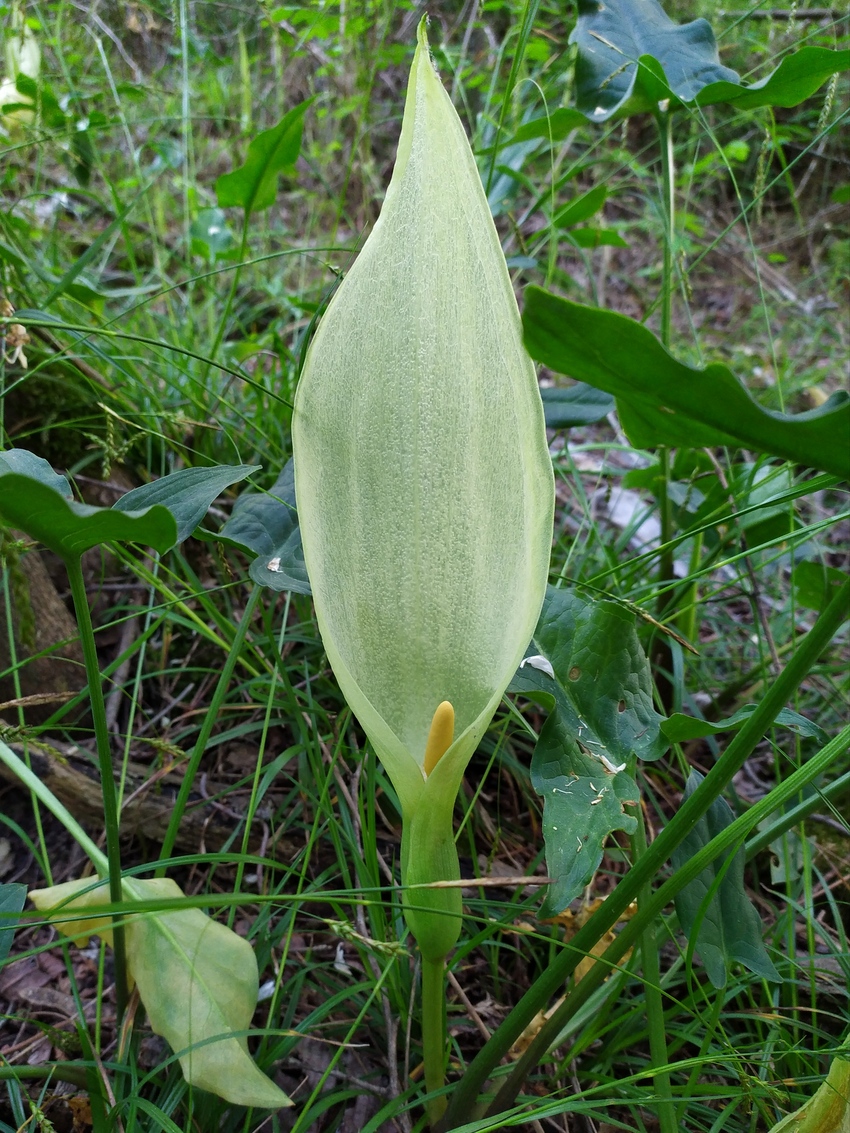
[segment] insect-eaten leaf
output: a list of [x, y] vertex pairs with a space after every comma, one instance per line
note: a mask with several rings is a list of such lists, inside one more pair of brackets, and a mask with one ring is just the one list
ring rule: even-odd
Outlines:
[[204, 517], [215, 499], [229, 486], [260, 470], [262, 466], [252, 465], [217, 465], [210, 467], [196, 467], [179, 470], [127, 492], [113, 506], [113, 510], [125, 512], [138, 511], [158, 504], [166, 507], [174, 517], [177, 527], [177, 542], [182, 542], [191, 535]]
[[[737, 961], [762, 978], [775, 982], [782, 982], [764, 947], [761, 921], [744, 887], [744, 852], [742, 847], [735, 854], [718, 856], [676, 896], [675, 902], [680, 924], [691, 945], [700, 955], [712, 984], [718, 989], [726, 985], [728, 964]], [[674, 850], [672, 856], [673, 866], [678, 869], [693, 858], [717, 835], [729, 826], [735, 818], [724, 798], [718, 798]], [[692, 770], [687, 783], [684, 797], [688, 799], [699, 787], [704, 777]]]
[[657, 0], [578, 0], [579, 18], [569, 40], [577, 46], [575, 78], [577, 109], [597, 123], [644, 112], [657, 113], [660, 102], [667, 101], [670, 107], [685, 105], [704, 106], [727, 103], [743, 109], [770, 106], [793, 107], [812, 95], [835, 72], [850, 67], [850, 52], [810, 46], [784, 58], [778, 67], [763, 79], [748, 86], [741, 83], [738, 73], [721, 64], [713, 31], [704, 18], [680, 26], [668, 17]]
[[237, 547], [255, 557], [249, 569], [250, 577], [257, 583], [275, 591], [289, 591], [310, 595], [310, 585], [306, 569], [295, 502], [294, 467], [290, 459], [268, 493], [243, 493], [237, 500], [230, 518], [221, 529], [218, 538], [223, 542]]
[[41, 472], [38, 479], [12, 472], [0, 476], [0, 516], [8, 523], [43, 544], [66, 561], [77, 559], [91, 547], [111, 541], [126, 541], [149, 545], [163, 553], [178, 541], [175, 519], [165, 507], [155, 506], [141, 511], [123, 512], [108, 508], [98, 508], [70, 500], [55, 487], [45, 483]]
[[[256, 958], [249, 942], [196, 908], [172, 908], [128, 914], [124, 920], [128, 973], [137, 988], [154, 1032], [163, 1037], [177, 1054], [187, 1082], [237, 1105], [274, 1109], [292, 1105], [288, 1098], [256, 1065], [248, 1052], [247, 1035], [257, 1002], [259, 982]], [[80, 945], [92, 934], [111, 942], [110, 921], [95, 911], [109, 903], [108, 882], [85, 878], [29, 893], [31, 901], [59, 930]], [[185, 896], [172, 879], [131, 879], [122, 879], [123, 898], [129, 902], [171, 902]]]
[[531, 768], [532, 783], [545, 802], [543, 821], [547, 870], [554, 883], [547, 892], [542, 915], [554, 916], [582, 891], [599, 865], [606, 837], [614, 830], [634, 831], [637, 819], [623, 808], [639, 803], [638, 787], [625, 767], [634, 754], [646, 760], [658, 759], [668, 746], [660, 728], [662, 717], [653, 709], [649, 666], [634, 629], [634, 615], [611, 601], [587, 602], [572, 590], [549, 588], [528, 654], [545, 658], [551, 665], [554, 677], [538, 665], [523, 664], [508, 689], [542, 702], [551, 709], [534, 751]]
[[615, 395], [622, 424], [632, 444], [641, 449], [661, 445], [696, 447], [748, 447], [850, 479], [850, 448], [845, 441], [850, 431], [850, 396], [842, 390], [832, 395], [820, 408], [792, 416], [761, 408], [728, 367], [716, 362], [700, 371], [676, 360], [647, 328], [626, 316], [568, 301], [531, 285], [526, 289], [523, 319], [525, 342], [531, 356], [554, 370]]

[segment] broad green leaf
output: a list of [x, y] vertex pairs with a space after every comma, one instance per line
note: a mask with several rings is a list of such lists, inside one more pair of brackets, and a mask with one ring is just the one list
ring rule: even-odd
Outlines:
[[220, 531], [218, 538], [255, 556], [248, 573], [254, 581], [275, 591], [291, 591], [304, 594], [311, 592], [306, 570], [295, 502], [293, 461], [289, 460], [269, 493], [246, 492], [242, 494], [235, 503], [231, 516]]
[[846, 576], [842, 570], [815, 561], [802, 561], [795, 565], [792, 577], [796, 602], [805, 607], [820, 611], [826, 607], [839, 586], [843, 583]]
[[244, 479], [262, 467], [255, 465], [218, 465], [211, 467], [198, 467], [183, 469], [165, 476], [127, 492], [113, 506], [113, 510], [123, 512], [138, 511], [156, 505], [162, 505], [170, 511], [177, 525], [177, 542], [181, 542], [188, 538], [203, 519], [212, 503], [227, 487]]
[[603, 122], [614, 116], [622, 117], [644, 112], [656, 113], [661, 100], [668, 100], [670, 106], [728, 103], [746, 109], [767, 106], [792, 107], [811, 96], [834, 72], [850, 67], [850, 52], [808, 46], [785, 58], [769, 76], [751, 85], [743, 85], [737, 73], [721, 64], [712, 27], [702, 18], [680, 26], [670, 19], [656, 0], [578, 0], [579, 18], [569, 40], [578, 46], [575, 77], [577, 108], [593, 121]]
[[[535, 370], [522, 346], [519, 317], [501, 246], [464, 129], [433, 67], [422, 23], [412, 69], [395, 168], [379, 220], [318, 325], [297, 390], [292, 428], [298, 510], [305, 556], [323, 642], [343, 692], [392, 778], [404, 811], [403, 878], [407, 885], [459, 876], [451, 826], [452, 808], [462, 775], [533, 632], [544, 593], [552, 535], [553, 479]], [[436, 708], [446, 699], [455, 707], [454, 740], [426, 777], [425, 747]], [[407, 918], [423, 951], [437, 958], [456, 940], [457, 923], [438, 941], [416, 917], [408, 894]], [[459, 912], [459, 893], [433, 890], [417, 892], [416, 903]]]
[[746, 86], [722, 81], [707, 85], [699, 92], [696, 101], [699, 106], [727, 103], [739, 109], [754, 109], [767, 106], [786, 108], [795, 107], [815, 93], [832, 74], [850, 68], [850, 50], [831, 50], [823, 47], [805, 46], [794, 53], [784, 57], [777, 68], [762, 80]]
[[[795, 522], [794, 514], [790, 503], [794, 485], [791, 471], [786, 465], [777, 466], [763, 460], [757, 464], [745, 461], [735, 465], [733, 472], [726, 483], [721, 483], [717, 476], [702, 480], [706, 495], [701, 503], [693, 512], [692, 523], [696, 526], [714, 521], [725, 525], [734, 524], [739, 530], [745, 532], [749, 546], [754, 547], [764, 542], [779, 541], [793, 529]], [[730, 494], [735, 502], [735, 515], [730, 514]]]
[[[257, 1068], [248, 1051], [246, 1034], [256, 1007], [259, 983], [256, 958], [249, 942], [196, 908], [171, 909], [128, 915], [124, 920], [128, 971], [138, 990], [155, 1034], [163, 1036], [178, 1056], [186, 1081], [238, 1105], [274, 1109], [292, 1104], [284, 1093]], [[109, 943], [108, 918], [98, 917], [94, 910], [110, 903], [107, 883], [85, 878], [29, 893], [31, 901], [65, 934], [81, 945], [90, 934], [102, 935]], [[173, 901], [184, 895], [173, 880], [125, 878], [121, 886], [127, 902]], [[70, 921], [62, 915], [80, 909], [86, 915]]]
[[[776, 982], [782, 981], [764, 947], [761, 920], [744, 887], [745, 852], [742, 847], [733, 855], [727, 854], [714, 859], [697, 878], [680, 891], [675, 900], [677, 913], [682, 929], [701, 957], [712, 984], [718, 989], [726, 985], [728, 964], [736, 960], [762, 978]], [[672, 857], [674, 867], [679, 868], [705, 847], [711, 839], [722, 832], [735, 819], [731, 809], [722, 797], [716, 800], [674, 850]], [[704, 777], [692, 770], [686, 786], [685, 799], [699, 789]]]
[[190, 236], [192, 247], [192, 252], [206, 257], [212, 262], [221, 257], [225, 257], [235, 244], [235, 237], [227, 222], [226, 216], [220, 208], [205, 208], [199, 210], [190, 227]]
[[581, 425], [591, 424], [602, 420], [616, 408], [615, 401], [610, 395], [583, 383], [577, 383], [569, 388], [547, 388], [540, 391], [544, 407], [546, 426], [550, 429], [563, 429]]
[[574, 228], [569, 231], [569, 239], [582, 248], [593, 248], [605, 246], [620, 247], [629, 247], [628, 243], [615, 229], [587, 228]]
[[174, 519], [166, 508], [158, 506], [137, 512], [124, 512], [90, 506], [66, 499], [60, 492], [29, 476], [9, 473], [0, 477], [0, 517], [13, 527], [20, 529], [64, 559], [80, 557], [89, 548], [109, 541], [126, 541], [149, 545], [162, 552], [176, 543], [176, 527]]
[[241, 207], [247, 214], [267, 208], [273, 204], [277, 194], [279, 174], [293, 168], [299, 155], [302, 137], [304, 115], [312, 100], [306, 100], [289, 111], [277, 125], [257, 135], [250, 143], [245, 163], [230, 173], [224, 174], [217, 179], [215, 189], [219, 207]]
[[833, 1059], [827, 1077], [811, 1099], [793, 1113], [782, 1119], [772, 1127], [769, 1133], [850, 1133], [850, 1054], [842, 1054]]
[[693, 447], [745, 446], [850, 479], [850, 396], [836, 392], [821, 408], [793, 416], [762, 409], [726, 365], [714, 362], [701, 371], [677, 361], [645, 326], [623, 315], [574, 303], [532, 286], [526, 289], [523, 319], [526, 345], [531, 355], [552, 369], [611, 393], [618, 399], [621, 420], [632, 444], [643, 448], [663, 444]]
[[543, 824], [548, 874], [555, 880], [545, 898], [544, 915], [559, 913], [587, 884], [598, 867], [607, 835], [618, 828], [633, 833], [637, 820], [623, 808], [639, 802], [639, 791], [625, 767], [634, 755], [650, 760], [660, 757], [667, 745], [660, 731], [661, 717], [653, 709], [649, 666], [634, 629], [634, 615], [610, 601], [588, 602], [571, 590], [550, 588], [527, 656], [508, 689], [544, 702], [551, 710], [532, 757], [531, 781], [544, 801]]
[[31, 478], [69, 498], [72, 498], [72, 488], [66, 477], [56, 473], [47, 461], [26, 449], [11, 449], [0, 452], [0, 476], [10, 473], [14, 473]]
[[579, 111], [571, 108], [559, 108], [547, 116], [543, 116], [532, 120], [519, 127], [510, 140], [512, 144], [537, 139], [551, 139], [556, 142], [565, 139], [571, 131], [586, 124], [586, 116]]
[[[748, 704], [725, 720], [710, 722], [680, 713], [674, 713], [661, 723], [662, 730], [670, 742], [680, 743], [737, 730], [752, 716], [758, 706], [754, 704]], [[819, 725], [796, 712], [783, 708], [776, 717], [774, 726], [786, 728], [803, 737], [815, 739], [822, 745], [828, 741], [828, 736]]]
[[553, 218], [553, 223], [560, 228], [567, 228], [579, 224], [588, 219], [602, 208], [607, 196], [607, 189], [605, 185], [598, 185], [570, 201], [556, 212]]
[[26, 898], [26, 886], [14, 883], [0, 884], [0, 968], [8, 955], [13, 940], [18, 918], [23, 908]]

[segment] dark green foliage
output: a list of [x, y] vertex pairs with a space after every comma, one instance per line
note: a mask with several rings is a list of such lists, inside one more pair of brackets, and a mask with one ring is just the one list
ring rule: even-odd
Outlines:
[[736, 72], [721, 64], [711, 25], [702, 18], [680, 26], [670, 19], [656, 0], [579, 0], [579, 19], [570, 39], [578, 48], [576, 67], [576, 100], [578, 109], [594, 122], [645, 112], [657, 114], [660, 102], [669, 101], [668, 109], [681, 105], [707, 106], [725, 102], [743, 109], [771, 106], [793, 107], [813, 94], [834, 72], [850, 67], [850, 52], [805, 47], [786, 59], [768, 77], [750, 85], [742, 84]]
[[114, 506], [114, 510], [125, 512], [136, 512], [157, 504], [167, 507], [173, 516], [177, 525], [177, 541], [181, 542], [190, 536], [203, 519], [212, 503], [226, 488], [261, 470], [259, 465], [242, 465], [236, 466], [218, 465], [213, 467], [200, 467], [183, 469], [132, 490], [120, 498]]
[[[729, 963], [736, 961], [767, 980], [780, 983], [780, 978], [764, 947], [761, 921], [744, 888], [744, 853], [741, 847], [735, 852], [718, 857], [676, 896], [676, 908], [680, 923], [690, 942], [699, 953], [713, 985], [720, 989], [727, 983]], [[733, 822], [734, 814], [721, 796], [716, 799], [690, 832], [686, 834], [673, 853], [673, 866], [679, 869]], [[693, 770], [686, 785], [685, 799], [697, 790], [704, 778]]]
[[633, 777], [634, 756], [650, 761], [661, 757], [667, 745], [660, 731], [661, 716], [653, 709], [649, 667], [635, 632], [634, 616], [616, 603], [587, 601], [571, 590], [550, 588], [527, 657], [508, 689], [535, 698], [551, 709], [532, 757], [532, 783], [544, 801], [544, 829], [548, 871], [554, 882], [546, 893], [544, 915], [559, 913], [585, 886], [599, 865], [606, 836], [615, 829], [633, 833], [636, 821], [623, 807], [638, 805], [639, 792]]
[[218, 535], [221, 540], [256, 556], [249, 569], [250, 576], [254, 581], [275, 591], [292, 591], [303, 594], [310, 594], [310, 588], [305, 566], [295, 505], [293, 464], [290, 459], [268, 493], [243, 493], [236, 502], [232, 515]]
[[527, 288], [523, 317], [526, 346], [533, 357], [555, 370], [616, 395], [624, 428], [633, 444], [644, 449], [663, 444], [695, 447], [746, 446], [850, 479], [850, 396], [843, 392], [835, 393], [821, 408], [791, 416], [762, 409], [726, 365], [717, 362], [700, 371], [675, 360], [647, 328], [624, 315], [577, 304], [534, 287]]

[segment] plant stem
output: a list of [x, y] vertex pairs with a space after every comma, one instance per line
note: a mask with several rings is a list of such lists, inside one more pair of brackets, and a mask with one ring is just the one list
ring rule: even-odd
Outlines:
[[[663, 346], [669, 350], [672, 337], [672, 302], [674, 282], [675, 214], [675, 166], [670, 111], [659, 111], [656, 117], [660, 144], [662, 173], [662, 190], [664, 225], [660, 336]], [[657, 602], [657, 617], [663, 621], [674, 594], [666, 585], [674, 578], [673, 515], [669, 488], [671, 480], [670, 451], [667, 446], [660, 446], [659, 453], [661, 474], [658, 493], [660, 536], [659, 580], [662, 590]], [[672, 683], [666, 674], [671, 670], [672, 660], [671, 648], [666, 637], [660, 635], [656, 639], [652, 654], [652, 666], [662, 703], [669, 710], [672, 703]]]
[[[98, 758], [103, 802], [110, 900], [113, 905], [121, 905], [123, 898], [122, 889], [118, 806], [105, 705], [93, 628], [80, 558], [69, 555], [65, 560], [85, 664]], [[127, 1004], [127, 973], [124, 926], [113, 916], [113, 943], [117, 1017], [120, 1023]]]
[[[429, 960], [422, 957], [422, 1032], [425, 1084], [429, 1094], [441, 1090], [445, 1084], [446, 1044], [445, 981], [445, 959]], [[427, 1104], [429, 1123], [433, 1128], [445, 1112], [447, 1103], [444, 1096], [430, 1098]]]
[[662, 172], [662, 192], [665, 230], [663, 244], [663, 255], [660, 338], [664, 347], [669, 350], [672, 334], [672, 304], [674, 265], [675, 229], [675, 166], [671, 122], [671, 115], [669, 111], [659, 111], [656, 117], [660, 144]]
[[[796, 654], [768, 688], [756, 711], [734, 738], [705, 779], [700, 789], [687, 799], [628, 874], [506, 1017], [467, 1069], [454, 1090], [440, 1130], [448, 1131], [469, 1120], [486, 1080], [531, 1020], [558, 994], [580, 960], [606, 932], [614, 926], [642, 887], [655, 877], [672, 852], [729, 783], [819, 657], [847, 616], [850, 583], [847, 579], [806, 636], [799, 642]], [[629, 947], [646, 925], [712, 858], [734, 843], [740, 832], [754, 827], [830, 765], [850, 737], [848, 728], [837, 738], [735, 822], [653, 894], [652, 900], [622, 931], [606, 954], [608, 962], [619, 959], [624, 938]], [[603, 980], [607, 967], [597, 963], [537, 1036], [511, 1074], [491, 1108], [498, 1113], [513, 1102], [525, 1078], [570, 1017]]]
[[[823, 772], [850, 743], [849, 725], [815, 757], [717, 835], [710, 842], [652, 894], [649, 902], [620, 932], [590, 973], [585, 975], [576, 989], [549, 1018], [516, 1065], [488, 1110], [488, 1114], [498, 1113], [512, 1105], [526, 1076], [555, 1043], [562, 1029], [604, 981], [608, 973], [638, 941], [643, 930], [685, 886], [695, 879], [717, 856], [740, 845], [750, 831], [777, 807], [795, 795], [812, 778]], [[595, 932], [582, 939], [578, 933], [570, 943], [569, 950], [550, 967], [549, 973], [570, 974], [590, 946], [587, 941]], [[660, 836], [648, 850], [644, 860], [650, 859]], [[704, 809], [718, 796], [713, 793]], [[619, 893], [620, 885], [606, 902]], [[589, 920], [581, 934], [591, 925]], [[713, 786], [721, 781], [719, 776]]]
[[[661, 1133], [679, 1133], [668, 1067], [669, 1063], [661, 988], [661, 977], [655, 921], [649, 921], [641, 935], [640, 944], [653, 1079], [658, 1095], [657, 1112]], [[631, 840], [633, 857], [636, 863], [646, 853], [647, 847], [645, 822], [642, 804], [637, 805], [637, 827]], [[649, 904], [652, 893], [651, 883], [647, 881], [640, 889], [637, 900], [639, 910]]]
[[[161, 857], [163, 861], [169, 858], [173, 850], [182, 817], [202, 758], [216, 722], [234, 671], [244, 640], [262, 591], [261, 586], [254, 586], [250, 594], [200, 731], [182, 781], [169, 821], [161, 851]], [[155, 877], [165, 876], [165, 864], [158, 866]]]

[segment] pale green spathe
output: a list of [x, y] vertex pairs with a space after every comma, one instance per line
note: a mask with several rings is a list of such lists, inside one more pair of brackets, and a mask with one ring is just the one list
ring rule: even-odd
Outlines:
[[[404, 809], [406, 857], [421, 865], [428, 841], [451, 841], [451, 810], [461, 776], [532, 635], [544, 596], [551, 543], [554, 489], [535, 370], [522, 345], [519, 315], [498, 238], [463, 127], [432, 65], [422, 24], [410, 79], [395, 168], [379, 220], [318, 326], [296, 394], [293, 433], [297, 502], [306, 562], [323, 640], [341, 688], [392, 778]], [[422, 766], [430, 722], [440, 701], [450, 700], [456, 715], [455, 740], [426, 782]], [[407, 829], [427, 804], [428, 831]], [[446, 846], [438, 868], [448, 869], [455, 850]]]

